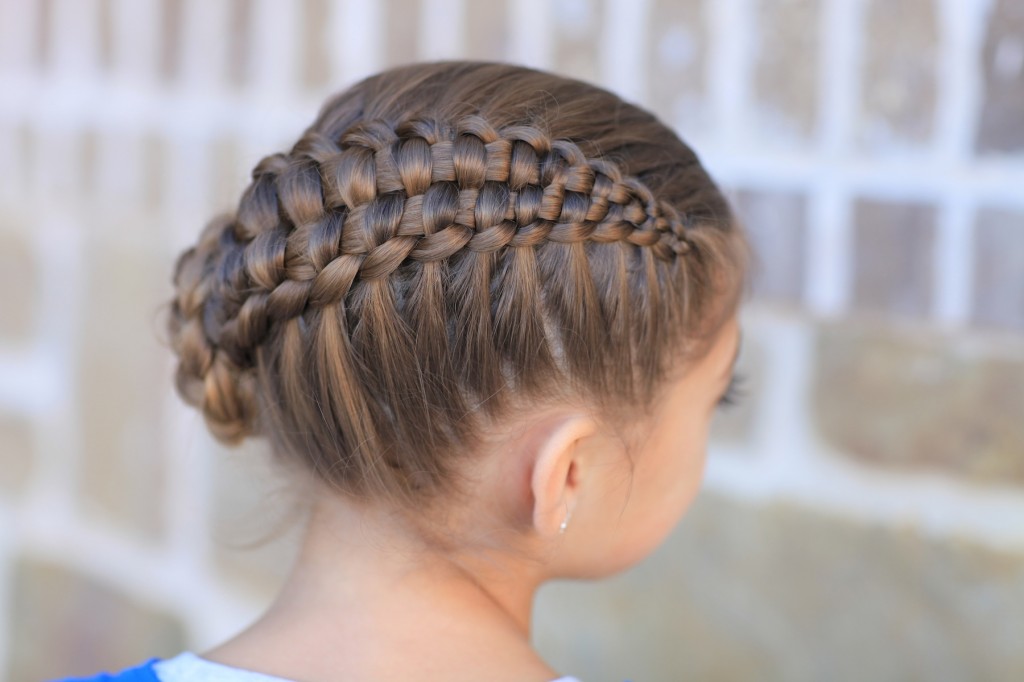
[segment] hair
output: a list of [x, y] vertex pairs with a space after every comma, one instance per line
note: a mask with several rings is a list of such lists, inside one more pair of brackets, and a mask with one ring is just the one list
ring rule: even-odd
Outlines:
[[408, 65], [378, 73], [329, 98], [290, 151], [270, 154], [258, 162], [234, 212], [216, 215], [175, 263], [168, 329], [178, 361], [174, 383], [183, 400], [201, 411], [213, 436], [231, 446], [253, 435], [267, 438], [276, 456], [305, 463], [314, 476], [354, 499], [387, 499], [413, 517], [470, 494], [462, 466], [506, 419], [542, 404], [580, 404], [617, 428], [648, 415], [670, 378], [703, 356], [747, 288], [748, 243], [738, 219], [692, 149], [651, 113], [589, 83], [504, 63], [451, 61]]

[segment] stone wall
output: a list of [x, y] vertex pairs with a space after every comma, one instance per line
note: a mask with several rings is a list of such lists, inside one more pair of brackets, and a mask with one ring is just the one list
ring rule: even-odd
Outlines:
[[207, 647], [239, 629], [266, 605], [295, 548], [286, 495], [258, 442], [232, 452], [218, 447], [170, 389], [171, 354], [161, 341], [157, 315], [170, 292], [170, 263], [213, 211], [231, 207], [260, 156], [290, 144], [328, 93], [386, 65], [419, 58], [464, 57], [506, 59], [595, 80], [656, 111], [690, 142], [744, 216], [761, 257], [753, 294], [743, 313], [744, 345], [739, 372], [749, 376], [746, 402], [716, 417], [706, 483], [690, 514], [662, 549], [636, 569], [602, 583], [546, 585], [537, 604], [536, 643], [553, 664], [588, 681], [672, 682], [684, 679], [1024, 680], [1024, 6], [1017, 0], [389, 0], [383, 2], [311, 0], [0, 0], [0, 615], [0, 678], [20, 682], [124, 666], [149, 656]]

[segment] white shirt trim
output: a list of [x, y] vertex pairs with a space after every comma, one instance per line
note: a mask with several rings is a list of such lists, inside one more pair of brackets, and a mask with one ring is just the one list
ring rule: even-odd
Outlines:
[[[202, 658], [191, 652], [186, 651], [168, 659], [164, 659], [155, 663], [153, 669], [161, 682], [295, 682], [287, 679], [225, 665]], [[564, 676], [550, 682], [582, 682], [574, 676]]]

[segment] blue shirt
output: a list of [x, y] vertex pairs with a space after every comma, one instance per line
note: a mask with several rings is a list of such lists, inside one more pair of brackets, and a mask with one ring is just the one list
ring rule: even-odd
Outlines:
[[[184, 652], [168, 659], [152, 658], [136, 666], [112, 673], [103, 671], [97, 675], [83, 678], [68, 678], [51, 682], [290, 682], [281, 678], [225, 665], [204, 659], [191, 652]], [[576, 677], [564, 676], [550, 682], [581, 682]]]

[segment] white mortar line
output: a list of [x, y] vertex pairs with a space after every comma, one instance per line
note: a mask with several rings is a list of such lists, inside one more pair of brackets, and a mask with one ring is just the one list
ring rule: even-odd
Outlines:
[[37, 450], [35, 466], [26, 496], [26, 507], [38, 507], [42, 513], [71, 516], [80, 464], [80, 438], [79, 417], [76, 408], [76, 353], [80, 337], [83, 286], [82, 259], [83, 226], [57, 208], [40, 216], [32, 233], [32, 245], [40, 271], [38, 308], [40, 312], [35, 368], [43, 371], [35, 377], [25, 377], [29, 383], [19, 388], [28, 396], [35, 380], [45, 387], [45, 408], [38, 411], [34, 422]]
[[903, 158], [870, 159], [866, 158], [847, 158], [840, 168], [825, 168], [826, 160], [809, 154], [797, 153], [778, 153], [754, 150], [738, 156], [713, 145], [706, 145], [697, 150], [707, 165], [723, 178], [753, 189], [819, 191], [820, 187], [832, 188], [845, 199], [849, 195], [940, 203], [954, 193], [1006, 207], [1024, 208], [1024, 194], [1018, 190], [1024, 173], [1024, 162], [995, 158], [963, 163], [951, 168], [928, 166]]
[[298, 59], [300, 40], [304, 40], [305, 36], [300, 36], [301, 26], [298, 3], [283, 3], [278, 0], [257, 0], [252, 7], [253, 17], [246, 59], [250, 87], [258, 94], [260, 100], [279, 99], [294, 101], [295, 93], [299, 88], [300, 75]]
[[717, 146], [730, 155], [741, 154], [743, 149], [739, 139], [743, 132], [743, 110], [746, 105], [750, 71], [745, 47], [750, 39], [749, 13], [748, 0], [718, 0], [710, 6], [710, 16], [708, 46], [708, 87], [714, 118], [718, 122], [712, 136], [717, 140]]
[[113, 59], [112, 73], [115, 79], [135, 85], [152, 83], [158, 80], [160, 51], [164, 38], [161, 31], [160, 3], [142, 2], [135, 0], [109, 0], [111, 4]]
[[820, 113], [819, 140], [822, 156], [817, 165], [817, 190], [811, 193], [807, 254], [805, 302], [812, 311], [824, 315], [836, 315], [846, 308], [850, 296], [852, 264], [852, 242], [848, 190], [842, 175], [848, 154], [847, 146], [854, 131], [852, 123], [858, 106], [859, 93], [858, 68], [862, 47], [860, 41], [862, 20], [860, 4], [847, 0], [826, 0], [821, 16], [822, 51], [818, 82], [818, 109]]
[[22, 141], [18, 126], [5, 120], [0, 126], [0, 202], [5, 210], [8, 205], [17, 207], [25, 193], [25, 182], [23, 165], [24, 161], [21, 149]]
[[[141, 135], [151, 132], [165, 135], [169, 141], [211, 139], [224, 135], [270, 139], [291, 139], [312, 120], [321, 101], [298, 95], [293, 99], [271, 97], [257, 93], [219, 93], [207, 95], [179, 89], [142, 89], [127, 85], [96, 82], [66, 89], [67, 83], [0, 77], [0, 88], [11, 96], [0, 99], [0, 122], [13, 126], [28, 122], [42, 139], [48, 131], [71, 136], [91, 127], [104, 134]], [[703, 161], [723, 178], [755, 187], [813, 190], [820, 185], [843, 198], [848, 189], [878, 197], [888, 196], [936, 202], [953, 194], [969, 195], [997, 206], [1024, 207], [1024, 193], [1019, 192], [1020, 178], [1024, 171], [1024, 162], [1010, 158], [988, 158], [963, 161], [953, 166], [927, 165], [904, 158], [871, 158], [845, 157], [840, 165], [830, 157], [820, 157], [800, 151], [788, 152], [751, 149], [737, 155], [730, 148], [708, 143], [697, 149]]]
[[421, 18], [419, 25], [418, 57], [422, 60], [429, 61], [461, 58], [465, 52], [465, 24], [466, 12], [464, 4], [465, 0], [420, 0]]
[[22, 349], [0, 347], [0, 409], [8, 413], [29, 415], [51, 409], [64, 388], [60, 383], [63, 378], [57, 370], [50, 354], [37, 346]]
[[[171, 461], [176, 463], [170, 469], [164, 509], [168, 532], [167, 546], [168, 562], [173, 564], [173, 571], [188, 583], [208, 583], [206, 589], [212, 592], [224, 592], [224, 587], [215, 578], [207, 562], [210, 552], [209, 512], [212, 492], [209, 471], [209, 454], [203, 446], [202, 417], [196, 410], [186, 407], [172, 388], [166, 395], [163, 408], [165, 429], [161, 440]], [[233, 605], [225, 612], [206, 604], [195, 602], [182, 612], [195, 646], [206, 647], [226, 638], [252, 618], [256, 605], [247, 606]]]
[[717, 446], [708, 462], [705, 485], [710, 489], [758, 502], [795, 501], [813, 508], [838, 513], [857, 523], [873, 521], [895, 528], [910, 522], [929, 537], [938, 539], [963, 538], [1002, 551], [1020, 552], [1024, 547], [1024, 496], [1016, 489], [967, 485], [947, 476], [921, 472], [906, 475], [874, 470], [825, 453], [809, 458], [783, 476], [779, 476], [770, 459], [762, 459], [761, 453], [730, 452], [728, 447]]
[[748, 306], [743, 313], [743, 322], [746, 333], [757, 337], [757, 342], [766, 356], [762, 374], [754, 379], [762, 386], [758, 392], [760, 397], [755, 426], [757, 448], [766, 459], [766, 464], [775, 476], [784, 476], [793, 466], [801, 466], [806, 454], [803, 435], [808, 429], [805, 394], [809, 381], [810, 363], [815, 357], [811, 324], [804, 316], [795, 315], [769, 314]]
[[821, 67], [818, 74], [818, 109], [821, 119], [819, 127], [819, 144], [831, 160], [841, 160], [849, 154], [851, 142], [855, 139], [856, 129], [855, 123], [859, 114], [861, 91], [860, 75], [863, 56], [864, 3], [859, 0], [823, 0], [819, 29], [822, 36]]
[[[55, 561], [68, 568], [106, 583], [127, 597], [175, 616], [187, 625], [199, 618], [229, 629], [243, 624], [259, 607], [238, 598], [208, 577], [181, 570], [181, 564], [166, 546], [155, 546], [134, 542], [122, 536], [119, 530], [75, 519], [57, 519], [51, 515], [28, 513], [20, 515], [15, 521], [12, 535], [16, 550], [34, 557]], [[205, 636], [207, 627], [200, 623], [198, 635]]]
[[24, 0], [0, 0], [0, 72], [5, 70], [10, 73], [29, 74], [35, 67], [35, 38], [40, 32], [41, 13], [39, 9], [39, 3], [35, 3], [29, 11]]
[[963, 195], [951, 194], [943, 203], [937, 216], [935, 254], [933, 278], [934, 288], [933, 315], [940, 322], [951, 325], [961, 325], [968, 321], [971, 308], [974, 249], [972, 219], [974, 212], [973, 202]]
[[510, 29], [510, 41], [509, 58], [512, 62], [531, 67], [543, 69], [550, 68], [552, 63], [552, 27], [554, 20], [551, 10], [551, 3], [544, 0], [507, 0], [508, 22]]
[[381, 3], [362, 0], [342, 0], [332, 3], [328, 47], [331, 51], [334, 65], [332, 83], [333, 88], [347, 87], [360, 79], [377, 71], [383, 62], [381, 51], [384, 19], [381, 15]]
[[810, 311], [823, 316], [836, 316], [842, 313], [851, 297], [854, 247], [852, 221], [852, 204], [847, 193], [838, 183], [825, 181], [818, 191], [810, 193], [808, 204], [807, 242], [805, 268], [805, 287], [803, 301]]
[[[708, 488], [753, 500], [795, 500], [816, 508], [838, 512], [858, 521], [877, 521], [892, 526], [911, 521], [930, 537], [964, 536], [1002, 550], [1024, 550], [1024, 492], [1014, 486], [980, 485], [946, 474], [918, 471], [905, 474], [862, 464], [841, 455], [816, 436], [811, 417], [815, 326], [812, 321], [800, 315], [787, 315], [750, 308], [744, 311], [742, 323], [762, 344], [768, 360], [760, 400], [764, 412], [755, 426], [755, 441], [750, 449], [713, 443], [706, 473]], [[773, 420], [766, 428], [761, 420]]]
[[15, 556], [11, 546], [11, 540], [13, 533], [13, 511], [9, 506], [6, 500], [0, 498], [0, 671], [8, 671], [9, 651], [13, 626], [13, 568]]
[[974, 139], [981, 102], [981, 75], [976, 67], [981, 67], [985, 25], [984, 11], [991, 0], [965, 3], [959, 0], [941, 0], [938, 6], [940, 35], [941, 41], [939, 91], [937, 106], [937, 130], [935, 145], [940, 159], [952, 167], [969, 162], [973, 156]]
[[181, 89], [199, 92], [207, 95], [224, 88], [227, 82], [228, 42], [231, 4], [226, 2], [210, 2], [206, 0], [185, 0], [182, 7], [181, 32], [177, 53], [174, 57], [178, 65], [177, 77]]
[[[939, 90], [936, 150], [943, 162], [951, 170], [968, 164], [972, 156], [974, 135], [980, 103], [979, 79], [974, 60], [980, 59], [984, 28], [981, 3], [966, 3], [953, 0], [944, 0], [939, 6], [942, 47], [941, 73], [945, 76], [938, 79]], [[972, 234], [973, 205], [963, 187], [953, 186], [945, 195], [938, 218], [934, 278], [934, 316], [950, 325], [964, 323], [970, 315], [974, 256]]]
[[602, 49], [597, 52], [602, 84], [615, 92], [628, 101], [642, 105], [648, 97], [649, 77], [645, 62], [648, 45], [647, 27], [650, 13], [650, 0], [632, 0], [628, 3], [609, 0], [604, 3], [603, 29], [600, 44], [607, 46], [616, 45], [618, 49]]
[[89, 80], [95, 78], [98, 74], [99, 43], [98, 38], [98, 6], [96, 0], [52, 0], [52, 7], [49, 45], [51, 73], [64, 78], [72, 78], [78, 80]]

